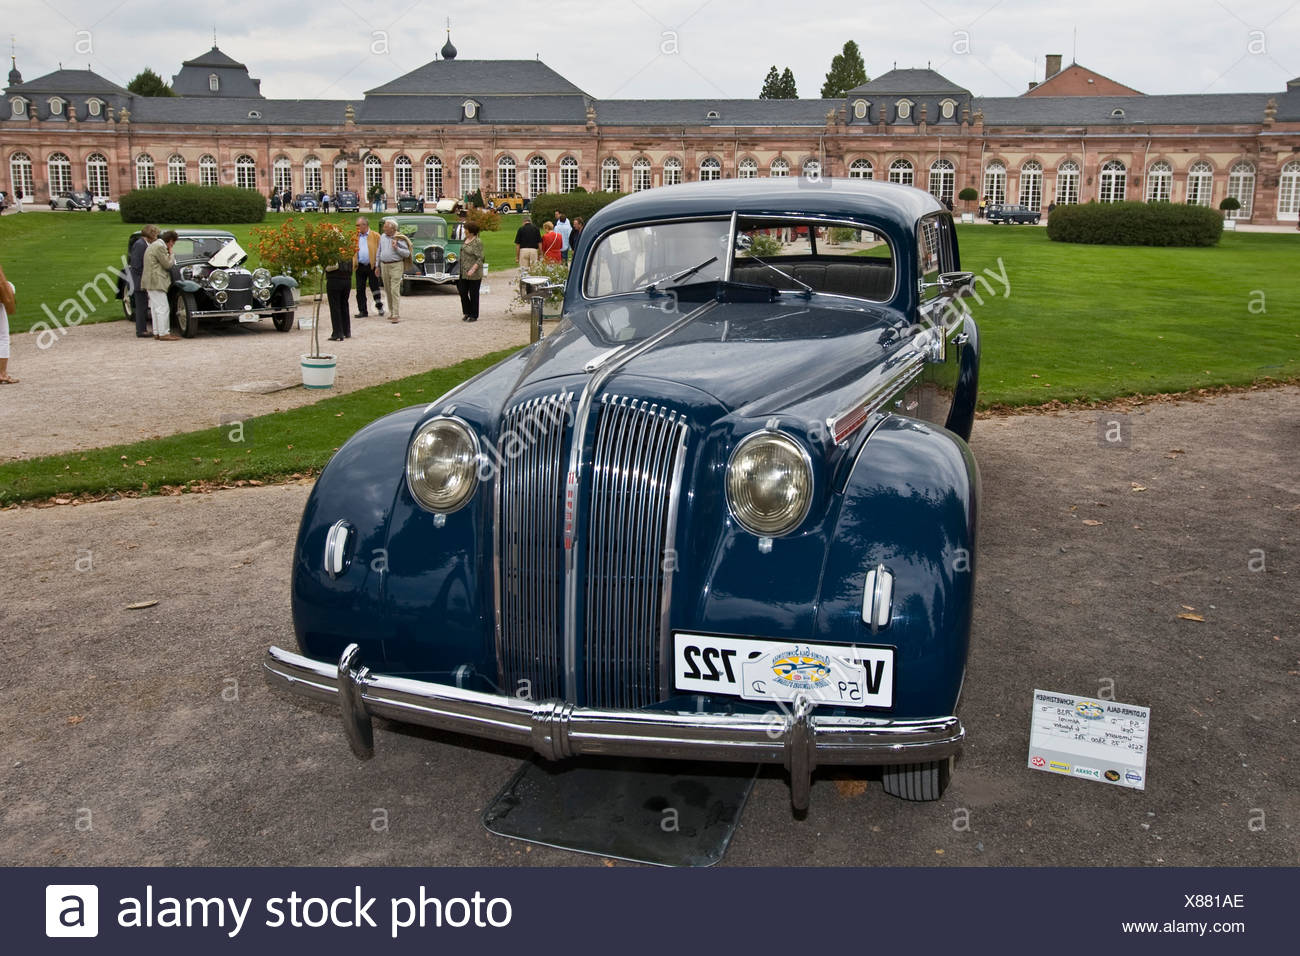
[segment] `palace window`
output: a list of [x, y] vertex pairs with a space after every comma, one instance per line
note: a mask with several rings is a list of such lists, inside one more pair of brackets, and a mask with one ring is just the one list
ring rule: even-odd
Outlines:
[[534, 156], [529, 162], [529, 194], [531, 198], [545, 193], [548, 188], [548, 167], [547, 160], [541, 156]]
[[273, 188], [278, 194], [287, 191], [292, 191], [292, 176], [291, 161], [286, 157], [281, 156], [273, 162]]
[[430, 156], [425, 159], [425, 196], [429, 199], [441, 198], [444, 192], [443, 165], [441, 159], [436, 156]]
[[156, 179], [154, 162], [149, 154], [140, 154], [135, 161], [136, 179], [136, 188], [152, 188], [156, 186]]
[[1019, 204], [1035, 211], [1040, 211], [1042, 203], [1042, 191], [1043, 171], [1041, 163], [1035, 160], [1029, 160], [1022, 164], [1020, 176]]
[[1100, 202], [1120, 202], [1124, 200], [1126, 195], [1127, 171], [1124, 164], [1117, 160], [1112, 160], [1105, 163], [1101, 168], [1098, 198]]
[[210, 74], [208, 79], [210, 92], [217, 93], [220, 87], [219, 76], [214, 73]]
[[517, 170], [516, 161], [511, 156], [503, 156], [498, 159], [497, 180], [497, 188], [500, 193], [517, 193]]
[[313, 194], [317, 194], [323, 190], [323, 175], [321, 159], [314, 156], [309, 156], [303, 161], [304, 191]]
[[394, 185], [397, 196], [414, 195], [414, 184], [413, 165], [411, 159], [405, 155], [400, 155], [394, 159]]
[[987, 200], [989, 204], [1004, 204], [1006, 200], [1006, 170], [1003, 163], [995, 160], [988, 163], [985, 169], [983, 195]]
[[940, 106], [941, 117], [946, 120], [954, 119], [956, 107], [956, 101], [951, 99], [946, 99], [941, 101]]
[[575, 190], [579, 184], [579, 166], [575, 157], [567, 156], [561, 160], [559, 178], [559, 192], [566, 193]]
[[100, 116], [103, 108], [103, 102], [96, 98], [92, 98], [87, 101], [87, 111], [89, 116], [96, 117]]
[[257, 189], [257, 183], [255, 161], [250, 155], [242, 154], [235, 159], [235, 186], [243, 189]]
[[1283, 166], [1279, 176], [1278, 195], [1278, 218], [1292, 218], [1300, 216], [1300, 161], [1291, 161]]
[[929, 192], [942, 202], [952, 202], [954, 198], [955, 182], [955, 165], [947, 159], [938, 159], [931, 165], [929, 173]]
[[897, 159], [891, 163], [888, 174], [889, 182], [912, 186], [914, 182], [914, 168], [912, 163], [905, 159]]
[[721, 164], [718, 159], [710, 157], [702, 161], [700, 168], [699, 177], [700, 181], [713, 181], [721, 179]]
[[645, 158], [639, 158], [633, 162], [633, 176], [632, 187], [634, 192], [637, 192], [651, 188], [651, 164], [649, 160]]
[[861, 99], [854, 101], [853, 110], [855, 118], [860, 119], [866, 119], [868, 115], [869, 105], [868, 101]]
[[753, 158], [748, 158], [741, 161], [738, 168], [738, 178], [743, 179], [757, 178], [758, 172], [758, 164]]
[[10, 184], [15, 191], [21, 190], [25, 199], [30, 200], [34, 196], [33, 166], [29, 155], [23, 152], [17, 152], [12, 155], [10, 161]]
[[217, 186], [219, 181], [217, 159], [208, 153], [199, 158], [199, 186], [213, 187]]
[[782, 158], [774, 159], [770, 166], [769, 175], [773, 178], [781, 178], [788, 177], [790, 167], [788, 161]]
[[1067, 160], [1059, 165], [1057, 172], [1055, 203], [1059, 205], [1077, 204], [1079, 200], [1080, 167], [1078, 163], [1072, 160]]
[[68, 156], [60, 151], [50, 155], [47, 161], [48, 182], [51, 196], [63, 195], [72, 191], [71, 163]]
[[481, 168], [479, 160], [473, 156], [465, 156], [460, 163], [460, 190], [462, 198], [481, 189]]
[[1228, 178], [1227, 195], [1236, 199], [1242, 208], [1227, 212], [1227, 218], [1247, 220], [1251, 217], [1253, 205], [1253, 195], [1255, 184], [1255, 167], [1250, 162], [1238, 162], [1231, 167]]
[[619, 160], [610, 156], [603, 161], [601, 171], [601, 187], [603, 191], [612, 192], [621, 192], [621, 170]]
[[349, 189], [349, 178], [348, 165], [346, 159], [335, 159], [333, 166], [333, 186], [335, 193]]
[[168, 170], [168, 183], [175, 185], [184, 185], [187, 181], [187, 175], [186, 162], [184, 157], [178, 154], [174, 154], [169, 156], [167, 164]]
[[108, 163], [106, 157], [100, 153], [91, 153], [86, 160], [86, 177], [87, 189], [95, 196], [109, 196], [108, 169]]
[[809, 159], [802, 165], [801, 175], [806, 178], [817, 180], [821, 178], [821, 164], [819, 160], [813, 159]]
[[1149, 203], [1158, 202], [1169, 202], [1171, 198], [1172, 184], [1172, 165], [1166, 161], [1157, 161], [1148, 168], [1145, 201]]
[[901, 122], [910, 119], [911, 115], [911, 111], [913, 104], [910, 100], [903, 99], [896, 102], [896, 120]]
[[683, 180], [683, 168], [680, 160], [674, 158], [670, 158], [664, 161], [663, 170], [663, 184], [666, 186], [680, 184]]
[[1194, 205], [1207, 206], [1211, 204], [1213, 181], [1213, 167], [1207, 161], [1198, 161], [1189, 167], [1187, 190], [1187, 202]]
[[51, 97], [48, 101], [48, 105], [51, 116], [59, 116], [63, 114], [64, 110], [64, 101], [58, 97]]
[[377, 186], [383, 188], [383, 177], [382, 162], [377, 155], [370, 153], [365, 158], [363, 166], [365, 198], [369, 199], [371, 189]]
[[850, 179], [856, 179], [869, 180], [873, 179], [874, 172], [872, 163], [868, 160], [864, 159], [856, 159], [850, 165], [848, 171], [848, 175]]
[[10, 99], [12, 117], [19, 118], [26, 116], [27, 104], [24, 98], [20, 96], [15, 96]]

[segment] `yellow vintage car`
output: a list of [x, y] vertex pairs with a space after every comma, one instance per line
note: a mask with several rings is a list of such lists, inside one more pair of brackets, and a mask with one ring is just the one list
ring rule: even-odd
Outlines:
[[510, 214], [523, 212], [525, 199], [516, 192], [495, 194], [487, 200], [487, 205], [499, 214]]

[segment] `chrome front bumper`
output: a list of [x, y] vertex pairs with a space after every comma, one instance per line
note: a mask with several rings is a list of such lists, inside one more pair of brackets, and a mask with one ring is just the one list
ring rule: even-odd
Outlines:
[[335, 666], [272, 646], [264, 663], [266, 680], [273, 688], [339, 705], [345, 733], [354, 753], [363, 760], [373, 756], [373, 715], [530, 747], [549, 761], [579, 755], [596, 755], [780, 764], [790, 772], [793, 805], [800, 810], [807, 808], [812, 772], [819, 765], [872, 765], [913, 763], [945, 759], [960, 753], [965, 732], [957, 716], [907, 721], [862, 717], [813, 716], [807, 702], [786, 713], [744, 715], [579, 708], [560, 701], [536, 702], [433, 683], [375, 674], [360, 663], [358, 645], [352, 644]]
[[442, 273], [404, 273], [403, 278], [408, 281], [419, 282], [428, 282], [436, 284], [445, 284], [450, 282], [454, 282], [457, 278], [457, 274], [444, 272]]

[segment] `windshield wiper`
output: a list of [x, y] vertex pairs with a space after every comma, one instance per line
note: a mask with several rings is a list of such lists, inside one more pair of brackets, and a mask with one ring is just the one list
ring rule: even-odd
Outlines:
[[[714, 255], [695, 266], [677, 274], [667, 277], [668, 281], [675, 284], [688, 277], [698, 272], [707, 266], [718, 260], [718, 256]], [[657, 279], [637, 291], [655, 294], [659, 294], [658, 284], [663, 279]]]
[[749, 252], [746, 257], [773, 271], [797, 285], [802, 287], [804, 296], [811, 298], [814, 291], [811, 286], [771, 264]]

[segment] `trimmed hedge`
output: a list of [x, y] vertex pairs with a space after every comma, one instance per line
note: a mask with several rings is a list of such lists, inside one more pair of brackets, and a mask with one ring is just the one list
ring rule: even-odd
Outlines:
[[128, 223], [193, 223], [212, 224], [255, 223], [265, 221], [267, 199], [259, 191], [229, 186], [208, 187], [188, 184], [184, 185], [167, 185], [146, 189], [136, 189], [122, 195], [120, 199], [121, 219]]
[[556, 211], [563, 211], [571, 222], [576, 217], [582, 217], [586, 222], [597, 210], [625, 195], [621, 193], [605, 192], [569, 192], [567, 193], [545, 193], [531, 199], [529, 210], [529, 215], [533, 223], [540, 227], [543, 223], [552, 219]]
[[1047, 230], [1050, 240], [1073, 243], [1148, 246], [1212, 246], [1218, 243], [1224, 225], [1221, 214], [1207, 207], [1160, 202], [1152, 203], [1134, 202], [1104, 203], [1091, 202], [1080, 205], [1058, 205], [1050, 214]]

